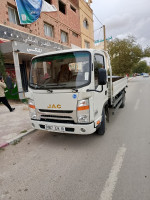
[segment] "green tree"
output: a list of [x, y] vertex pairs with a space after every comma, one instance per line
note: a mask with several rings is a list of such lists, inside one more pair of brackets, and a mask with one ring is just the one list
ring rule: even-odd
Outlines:
[[150, 57], [150, 47], [147, 47], [144, 51], [144, 56], [146, 57]]
[[6, 75], [5, 72], [4, 59], [2, 54], [0, 50], [0, 75], [1, 75], [5, 78]]
[[138, 45], [136, 43], [135, 39], [132, 37], [128, 37], [127, 39], [119, 40], [121, 39], [116, 39], [108, 44], [108, 49], [110, 56], [112, 68], [113, 74], [118, 75], [122, 75], [129, 74], [132, 72], [132, 68], [138, 63], [143, 56], [143, 53], [142, 48]]
[[134, 65], [133, 72], [134, 73], [144, 73], [142, 72], [149, 73], [150, 72], [150, 68], [147, 64], [146, 61], [140, 61], [135, 67]]

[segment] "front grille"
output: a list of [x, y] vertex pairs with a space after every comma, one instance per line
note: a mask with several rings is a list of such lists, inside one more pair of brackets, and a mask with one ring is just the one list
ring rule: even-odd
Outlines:
[[62, 120], [64, 119], [60, 120], [54, 119], [49, 119], [41, 118], [41, 121], [50, 122], [59, 123], [70, 124], [74, 124], [76, 123], [72, 120]]
[[38, 115], [40, 119], [40, 121], [50, 122], [59, 123], [70, 124], [74, 124], [76, 121], [76, 112], [72, 110], [51, 110], [43, 109], [39, 109], [38, 111]]
[[41, 115], [42, 118], [46, 118], [44, 117], [49, 118], [68, 118], [66, 119], [71, 118], [73, 117], [68, 116], [61, 116], [49, 115]]
[[73, 113], [73, 111], [71, 110], [49, 110], [43, 109], [39, 109], [40, 112], [45, 112], [58, 113]]

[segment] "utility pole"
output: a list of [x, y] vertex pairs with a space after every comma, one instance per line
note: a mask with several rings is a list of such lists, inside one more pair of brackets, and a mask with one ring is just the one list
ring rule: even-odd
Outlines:
[[103, 29], [104, 39], [104, 49], [106, 52], [106, 36], [105, 25], [103, 25]]

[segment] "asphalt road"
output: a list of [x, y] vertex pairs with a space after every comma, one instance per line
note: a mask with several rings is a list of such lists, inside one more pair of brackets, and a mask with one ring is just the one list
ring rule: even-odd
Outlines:
[[26, 137], [17, 144], [8, 146], [4, 151], [0, 150], [0, 200], [77, 200], [150, 200], [150, 104], [150, 78], [136, 77], [129, 82], [126, 95], [126, 105], [124, 109], [119, 109], [117, 113], [111, 118], [104, 136], [92, 135], [87, 136], [58, 134], [37, 131]]

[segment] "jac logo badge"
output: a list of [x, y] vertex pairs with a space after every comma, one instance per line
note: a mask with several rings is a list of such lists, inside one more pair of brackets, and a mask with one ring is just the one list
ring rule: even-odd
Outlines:
[[61, 107], [61, 105], [59, 103], [58, 105], [52, 104], [54, 105], [50, 104], [49, 104], [48, 108], [53, 108], [57, 109], [55, 108], [60, 109]]

